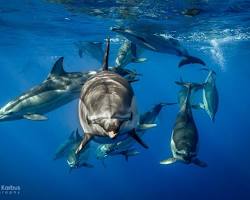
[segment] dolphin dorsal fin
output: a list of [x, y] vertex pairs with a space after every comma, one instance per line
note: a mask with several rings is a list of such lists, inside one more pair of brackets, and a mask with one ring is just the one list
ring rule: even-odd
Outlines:
[[63, 67], [63, 63], [64, 57], [60, 57], [55, 63], [53, 66], [52, 71], [51, 69], [50, 75], [54, 75], [58, 76], [62, 75], [66, 73]]
[[108, 63], [109, 57], [110, 43], [110, 39], [108, 36], [106, 44], [106, 48], [103, 60], [102, 70], [104, 71], [108, 71]]

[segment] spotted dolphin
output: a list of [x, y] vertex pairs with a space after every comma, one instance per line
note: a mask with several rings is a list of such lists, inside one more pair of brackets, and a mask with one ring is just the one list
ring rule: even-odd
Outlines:
[[63, 57], [60, 57], [55, 63], [51, 71], [46, 80], [44, 80], [41, 84], [36, 86], [8, 103], [0, 109], [0, 121], [5, 121], [22, 119], [37, 120], [46, 120], [47, 118], [44, 114], [56, 109], [66, 104], [79, 97], [82, 85], [84, 84], [87, 79], [95, 73], [90, 71], [85, 73], [77, 72], [66, 72], [63, 67]]
[[99, 72], [86, 81], [82, 88], [81, 95], [80, 94], [78, 113], [81, 126], [85, 134], [83, 139], [76, 152], [77, 155], [85, 146], [89, 141], [94, 140], [103, 143], [112, 143], [117, 140], [121, 140], [127, 137], [132, 137], [145, 148], [147, 148], [147, 146], [138, 136], [136, 132], [136, 128], [139, 119], [134, 92], [129, 82], [121, 76], [116, 73], [109, 71], [108, 62], [110, 41], [108, 38], [107, 42], [106, 49], [103, 61], [103, 71]]
[[187, 87], [188, 89], [187, 95], [185, 101], [180, 105], [180, 109], [177, 115], [171, 138], [171, 145], [172, 157], [161, 161], [160, 164], [169, 164], [173, 163], [177, 161], [180, 161], [186, 164], [194, 163], [196, 165], [202, 167], [207, 167], [206, 163], [203, 162], [198, 159], [197, 156], [198, 149], [197, 148], [199, 138], [198, 133], [192, 113], [192, 107], [190, 103], [190, 99], [192, 88], [192, 84], [186, 82], [183, 86]]
[[158, 35], [150, 33], [140, 32], [140, 33], [133, 30], [120, 27], [111, 27], [111, 30], [125, 37], [129, 40], [135, 44], [140, 46], [146, 49], [157, 52], [170, 54], [178, 56], [183, 58], [180, 62], [178, 66], [181, 67], [188, 64], [194, 64], [192, 63], [200, 64], [206, 66], [205, 62], [198, 58], [190, 55], [186, 49], [179, 43], [179, 41], [173, 38], [168, 38]]

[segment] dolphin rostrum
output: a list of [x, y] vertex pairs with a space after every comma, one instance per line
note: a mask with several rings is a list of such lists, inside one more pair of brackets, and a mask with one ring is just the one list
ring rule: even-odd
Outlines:
[[36, 86], [15, 99], [16, 100], [11, 101], [1, 108], [0, 109], [0, 121], [16, 120], [25, 118], [31, 120], [45, 120], [48, 118], [44, 114], [58, 108], [59, 107], [66, 104], [75, 99], [79, 97], [80, 92], [82, 86], [87, 79], [96, 72], [89, 72], [85, 73], [77, 72], [65, 72], [63, 65], [63, 57], [60, 57], [55, 63], [47, 79], [43, 81], [40, 85]]
[[175, 124], [172, 132], [171, 141], [171, 149], [173, 157], [161, 161], [160, 164], [169, 164], [173, 163], [177, 161], [181, 161], [186, 164], [193, 163], [201, 167], [205, 167], [207, 166], [205, 162], [200, 161], [197, 157], [198, 134], [198, 131], [195, 124], [192, 113], [192, 107], [190, 103], [190, 99], [192, 88], [193, 87], [191, 83], [184, 83], [183, 87], [187, 87], [188, 90], [186, 98], [184, 102], [180, 105], [180, 109], [177, 115]]
[[146, 49], [157, 52], [171, 54], [176, 55], [183, 58], [180, 62], [178, 66], [181, 67], [185, 65], [194, 63], [203, 65], [207, 65], [202, 60], [196, 57], [189, 55], [188, 51], [179, 43], [179, 41], [173, 38], [168, 38], [158, 35], [150, 33], [140, 32], [140, 33], [133, 30], [120, 27], [112, 27], [111, 30], [117, 33], [122, 35], [132, 42], [133, 43], [138, 45]]
[[135, 96], [132, 88], [129, 82], [121, 76], [116, 73], [109, 71], [108, 63], [110, 40], [108, 39], [104, 56], [102, 69], [104, 71], [99, 72], [86, 81], [82, 88], [79, 103], [79, 119], [84, 132], [84, 137], [76, 152], [79, 153], [89, 141], [93, 139], [98, 142], [111, 143], [117, 140], [121, 140], [130, 136], [146, 148], [147, 147], [144, 143], [138, 136], [135, 129], [138, 123], [139, 117], [137, 111]]

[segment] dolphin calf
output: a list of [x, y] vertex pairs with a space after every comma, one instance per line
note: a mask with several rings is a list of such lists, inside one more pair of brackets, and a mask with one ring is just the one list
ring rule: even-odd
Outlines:
[[129, 82], [121, 76], [116, 73], [109, 71], [108, 62], [110, 42], [108, 38], [103, 63], [102, 71], [93, 76], [85, 82], [82, 88], [79, 103], [78, 113], [81, 126], [85, 134], [83, 140], [76, 151], [77, 155], [85, 146], [89, 141], [94, 139], [95, 141], [105, 143], [112, 143], [117, 140], [121, 140], [127, 137], [132, 137], [145, 148], [148, 146], [140, 139], [136, 133], [136, 128], [139, 119], [134, 92]]
[[62, 144], [58, 149], [55, 155], [54, 160], [60, 159], [65, 157], [67, 160], [67, 164], [68, 164], [70, 168], [70, 172], [72, 169], [76, 169], [82, 167], [92, 168], [93, 166], [93, 165], [88, 163], [88, 157], [90, 152], [90, 148], [88, 145], [85, 151], [81, 152], [81, 154], [80, 155], [76, 155], [75, 152], [82, 140], [82, 136], [79, 135], [78, 129], [75, 131], [73, 131], [65, 143]]
[[103, 56], [104, 55], [103, 44], [102, 42], [84, 41], [78, 41], [80, 42], [76, 42], [75, 44], [78, 50], [79, 57], [82, 58], [83, 56], [83, 54], [85, 54], [91, 57], [100, 62], [101, 62], [101, 59]]
[[[199, 104], [200, 108], [204, 109], [207, 113], [212, 121], [214, 122], [216, 113], [217, 113], [218, 108], [219, 98], [218, 91], [216, 87], [216, 74], [213, 70], [209, 70], [209, 72], [205, 82], [203, 85], [203, 103]], [[206, 68], [205, 70], [207, 70]]]
[[136, 45], [130, 41], [128, 40], [126, 40], [121, 46], [118, 52], [118, 54], [115, 61], [116, 65], [116, 67], [118, 67], [122, 68], [129, 64], [129, 63], [134, 62], [142, 62], [146, 61], [146, 58], [138, 58], [138, 49]]
[[[125, 140], [110, 144], [100, 144], [97, 149], [96, 151], [96, 155], [97, 159], [102, 160], [103, 160], [111, 156], [120, 155], [124, 156], [127, 161], [129, 157], [134, 156], [139, 154], [139, 152], [133, 148], [135, 141], [131, 138], [130, 137], [126, 139]], [[152, 109], [140, 115], [140, 118], [139, 123], [136, 130], [139, 137], [141, 137], [145, 134], [147, 130], [156, 126], [155, 122], [160, 112], [164, 106], [176, 104], [174, 103], [160, 103], [155, 105]]]
[[173, 38], [168, 38], [158, 35], [150, 33], [141, 32], [139, 33], [133, 30], [128, 29], [120, 27], [112, 27], [111, 30], [117, 33], [122, 35], [132, 42], [133, 43], [138, 45], [146, 49], [157, 52], [171, 54], [181, 57], [183, 57], [178, 66], [181, 67], [185, 65], [194, 63], [203, 65], [207, 65], [200, 59], [196, 57], [189, 55], [188, 51], [183, 47], [181, 45], [178, 40], [177, 40]]
[[40, 85], [36, 86], [15, 99], [11, 101], [1, 108], [0, 109], [0, 121], [16, 120], [20, 119], [39, 120], [45, 120], [48, 118], [43, 114], [47, 113], [64, 105], [79, 97], [80, 92], [82, 86], [87, 79], [95, 73], [91, 71], [86, 73], [74, 72], [65, 72], [63, 65], [63, 57], [60, 57], [55, 63], [51, 71], [46, 80], [43, 81]]
[[171, 149], [173, 157], [161, 161], [160, 164], [169, 164], [173, 163], [177, 161], [181, 161], [186, 164], [194, 163], [196, 165], [201, 167], [205, 167], [207, 166], [205, 162], [200, 161], [197, 157], [198, 134], [198, 132], [193, 118], [192, 111], [192, 107], [190, 103], [190, 99], [192, 87], [192, 84], [188, 83], [184, 83], [183, 87], [184, 86], [188, 88], [188, 90], [187, 95], [185, 101], [180, 105], [180, 109], [177, 115], [175, 124], [172, 132], [171, 141]]

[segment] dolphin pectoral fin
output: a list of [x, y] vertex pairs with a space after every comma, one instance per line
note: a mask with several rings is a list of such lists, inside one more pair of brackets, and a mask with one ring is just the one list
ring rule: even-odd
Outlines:
[[87, 144], [91, 139], [92, 136], [89, 134], [85, 133], [83, 138], [80, 144], [77, 149], [76, 148], [75, 154], [79, 154], [82, 150]]
[[197, 158], [195, 158], [192, 162], [196, 165], [203, 168], [207, 167], [207, 164], [206, 163], [202, 161]]
[[134, 139], [141, 145], [145, 148], [149, 148], [148, 147], [136, 133], [135, 129], [133, 130], [129, 133], [132, 138]]
[[180, 62], [178, 66], [179, 67], [181, 67], [188, 64], [200, 64], [206, 66], [205, 62], [198, 58], [193, 56], [185, 56]]
[[132, 60], [133, 62], [137, 63], [141, 63], [146, 61], [148, 59], [146, 58], [136, 58]]
[[22, 116], [24, 117], [23, 118], [30, 120], [39, 121], [47, 120], [48, 118], [46, 116], [38, 114], [26, 114]]
[[176, 158], [173, 157], [160, 161], [160, 165], [161, 164], [167, 165], [175, 163], [177, 160]]
[[156, 127], [158, 125], [156, 124], [140, 124], [139, 126], [139, 130], [144, 130]]

